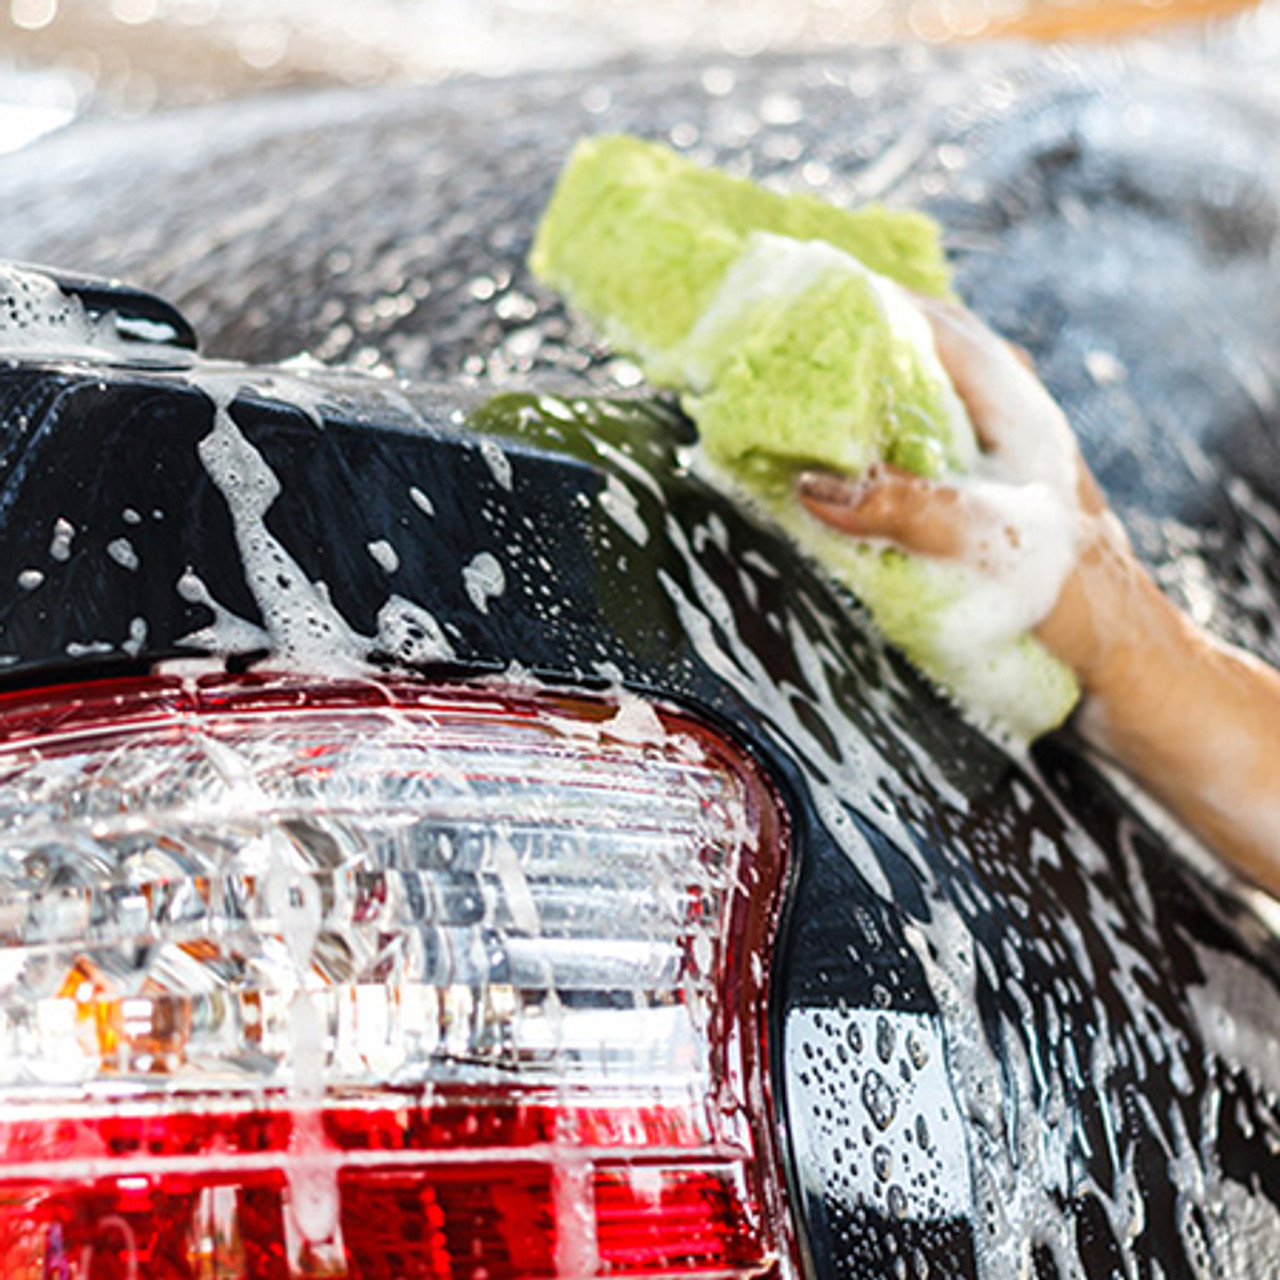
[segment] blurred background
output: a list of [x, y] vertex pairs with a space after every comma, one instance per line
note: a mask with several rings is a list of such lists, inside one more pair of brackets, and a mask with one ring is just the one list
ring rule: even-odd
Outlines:
[[462, 73], [489, 75], [533, 67], [569, 67], [614, 58], [723, 51], [728, 56], [746, 56], [768, 50], [814, 49], [915, 40], [934, 43], [1012, 36], [1033, 39], [1112, 39], [1157, 28], [1193, 38], [1241, 23], [1276, 25], [1279, 0], [1252, 9], [1241, 0], [0, 0], [0, 151], [11, 151], [83, 114], [138, 115], [166, 105], [188, 105], [280, 86], [432, 80]]

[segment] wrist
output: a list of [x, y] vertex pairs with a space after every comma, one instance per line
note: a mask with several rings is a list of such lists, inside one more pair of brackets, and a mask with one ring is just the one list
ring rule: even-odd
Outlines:
[[1215, 643], [1170, 601], [1144, 572], [1140, 583], [1132, 586], [1093, 664], [1080, 674], [1083, 697], [1079, 726], [1082, 736], [1134, 767], [1153, 752], [1158, 754], [1175, 743], [1187, 723], [1193, 722], [1200, 680], [1214, 669]]
[[1158, 695], [1159, 690], [1182, 677], [1197, 662], [1208, 639], [1136, 563], [1134, 575], [1120, 596], [1109, 602], [1109, 619], [1089, 665], [1080, 674], [1082, 687], [1089, 695], [1108, 703], [1122, 703]]
[[1036, 635], [1049, 650], [1073, 671], [1080, 683], [1086, 704], [1106, 709], [1107, 718], [1139, 718], [1148, 714], [1150, 700], [1157, 699], [1197, 660], [1208, 638], [1165, 596], [1134, 555], [1122, 527], [1112, 514], [1105, 510], [1089, 520], [1078, 557], [1049, 616], [1036, 628]]
[[1049, 651], [1073, 671], [1085, 692], [1103, 693], [1124, 681], [1124, 673], [1144, 644], [1149, 628], [1162, 632], [1173, 627], [1176, 614], [1135, 557], [1122, 526], [1106, 508], [1082, 518], [1076, 545], [1076, 559], [1049, 614], [1034, 631]]

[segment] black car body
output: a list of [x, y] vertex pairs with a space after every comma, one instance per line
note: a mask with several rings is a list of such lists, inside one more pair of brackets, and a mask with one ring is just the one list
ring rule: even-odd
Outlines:
[[[219, 118], [206, 175], [232, 204], [261, 185], [279, 213], [208, 251], [201, 297], [220, 351], [278, 359], [326, 325], [332, 354], [354, 355], [360, 323], [417, 376], [404, 380], [202, 363], [184, 350], [186, 328], [157, 304], [79, 280], [67, 286], [118, 332], [101, 358], [15, 337], [0, 376], [4, 581], [0, 605], [10, 737], [52, 697], [92, 699], [102, 679], [143, 680], [161, 664], [202, 660], [172, 678], [319, 687], [334, 679], [620, 706], [630, 697], [703, 726], [762, 772], [786, 855], [785, 876], [752, 941], [727, 939], [721, 967], [760, 992], [763, 1074], [738, 1092], [769, 1187], [752, 1193], [765, 1253], [672, 1252], [661, 1269], [842, 1276], [1255, 1276], [1269, 1274], [1280, 1229], [1280, 1136], [1275, 1057], [1280, 961], [1267, 903], [1234, 885], [1064, 735], [1019, 752], [978, 733], [876, 637], [857, 608], [784, 541], [690, 471], [691, 426], [670, 403], [601, 386], [621, 371], [532, 291], [518, 265], [565, 139], [605, 101], [553, 76], [310, 105], [342, 129], [310, 188], [284, 193], [298, 137], [274, 135], [260, 113]], [[963, 291], [1038, 356], [1147, 554], [1208, 620], [1265, 651], [1276, 600], [1276, 344], [1274, 178], [1260, 160], [1271, 117], [1221, 79], [1182, 94], [1178, 76], [1001, 51], [936, 60], [893, 54], [733, 68], [661, 67], [610, 72], [608, 121], [760, 156], [759, 166], [842, 174], [846, 196], [922, 197], [951, 229]], [[601, 1264], [591, 1249], [547, 1263], [472, 1250], [464, 1211], [439, 1223], [454, 1271], [424, 1246], [301, 1263], [302, 1275], [579, 1274]], [[10, 224], [22, 252], [160, 253], [105, 197], [107, 231], [24, 230], [47, 179], [16, 173]], [[20, 1257], [32, 1275], [148, 1275], [147, 1258], [69, 1249], [56, 1198], [21, 1184], [43, 1233]], [[361, 138], [463, 184], [414, 237], [392, 213], [415, 178], [388, 160], [373, 183]], [[330, 208], [347, 173], [342, 219], [378, 223], [369, 252], [294, 236], [308, 201]], [[103, 159], [68, 168], [74, 140], [54, 141], [47, 164], [75, 192], [93, 191], [139, 144], [123, 134]], [[1200, 121], [1188, 140], [1113, 130], [1110, 93], [1124, 93], [1126, 110]], [[785, 127], [732, 139], [746, 108], [787, 94], [801, 114], [764, 106], [763, 118], [806, 122], [803, 146]], [[418, 328], [379, 331], [377, 299], [415, 296]], [[329, 265], [329, 313], [308, 298], [301, 255]], [[1234, 153], [1224, 157], [1203, 143], [1212, 117], [1230, 122]], [[235, 1275], [291, 1274], [242, 1250]], [[263, 283], [275, 236], [294, 265], [274, 263], [286, 291]], [[107, 1200], [87, 1239], [128, 1213]], [[155, 185], [191, 189], [179, 158]], [[175, 229], [201, 202], [164, 205]], [[194, 267], [169, 246], [171, 284]]]

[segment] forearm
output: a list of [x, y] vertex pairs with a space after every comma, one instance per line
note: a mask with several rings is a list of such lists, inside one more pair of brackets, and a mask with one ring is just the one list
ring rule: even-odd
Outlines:
[[1086, 697], [1079, 724], [1084, 735], [1118, 762], [1244, 874], [1280, 897], [1280, 675], [1248, 654], [1213, 639], [1183, 616], [1140, 570], [1124, 588], [1124, 600], [1108, 602], [1125, 610], [1123, 627], [1111, 627], [1112, 635], [1126, 637], [1109, 645], [1081, 672]]

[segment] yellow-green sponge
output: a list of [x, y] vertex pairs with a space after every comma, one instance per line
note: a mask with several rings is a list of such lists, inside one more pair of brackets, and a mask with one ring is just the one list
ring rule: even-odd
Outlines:
[[677, 388], [696, 423], [712, 475], [752, 499], [866, 604], [884, 632], [977, 718], [1030, 739], [1062, 722], [1079, 696], [1073, 676], [1028, 635], [1011, 635], [976, 649], [948, 623], [948, 608], [962, 599], [972, 580], [964, 569], [932, 564], [835, 534], [808, 516], [793, 495], [793, 478], [801, 467], [820, 466], [855, 475], [880, 458], [929, 477], [967, 473], [977, 457], [972, 427], [934, 352], [927, 324], [894, 282], [916, 292], [945, 296], [951, 287], [936, 223], [922, 215], [870, 207], [849, 211], [804, 194], [785, 196], [695, 165], [663, 146], [625, 135], [582, 140], [567, 163], [536, 236], [530, 263], [536, 274], [594, 320], [616, 346], [636, 356], [653, 382]]

